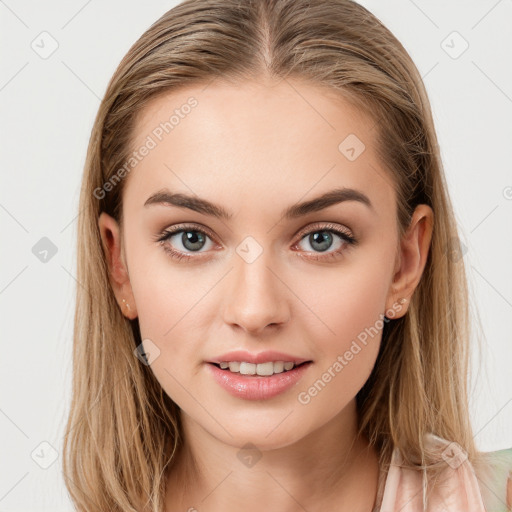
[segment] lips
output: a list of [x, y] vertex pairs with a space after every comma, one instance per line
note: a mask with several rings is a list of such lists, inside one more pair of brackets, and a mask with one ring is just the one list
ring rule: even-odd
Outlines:
[[247, 400], [267, 400], [284, 393], [296, 386], [307, 373], [313, 362], [306, 362], [288, 371], [270, 376], [247, 375], [243, 375], [218, 368], [215, 362], [205, 365], [207, 371], [217, 383], [222, 388], [234, 397]]
[[296, 365], [311, 361], [311, 360], [287, 353], [276, 351], [265, 351], [254, 354], [244, 350], [238, 350], [225, 353], [215, 358], [209, 360], [208, 363], [213, 363], [218, 364], [222, 362], [232, 362], [236, 361], [241, 362], [245, 362], [257, 364], [271, 361], [275, 362], [277, 361], [292, 362]]

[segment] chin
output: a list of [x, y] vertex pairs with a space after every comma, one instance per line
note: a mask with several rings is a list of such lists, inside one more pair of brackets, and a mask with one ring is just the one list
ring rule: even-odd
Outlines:
[[226, 444], [242, 450], [247, 449], [253, 446], [262, 451], [278, 449], [291, 445], [303, 438], [308, 432], [300, 432], [297, 425], [286, 423], [286, 427], [283, 423], [283, 416], [271, 424], [244, 425], [243, 423], [238, 423], [235, 428], [231, 422], [227, 428], [231, 436], [221, 429], [220, 433], [217, 428], [217, 439]]

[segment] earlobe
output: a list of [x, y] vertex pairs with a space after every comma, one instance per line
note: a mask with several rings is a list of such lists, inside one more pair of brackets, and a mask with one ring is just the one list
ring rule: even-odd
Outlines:
[[400, 242], [400, 248], [397, 257], [398, 264], [394, 274], [388, 298], [387, 308], [395, 309], [401, 298], [405, 298], [409, 300], [402, 305], [399, 314], [395, 317], [400, 317], [406, 314], [409, 302], [422, 276], [429, 252], [433, 229], [433, 210], [427, 205], [422, 205], [417, 206], [413, 214], [410, 225], [407, 231]]
[[117, 301], [124, 315], [132, 320], [137, 317], [136, 309], [128, 272], [125, 261], [120, 227], [117, 221], [109, 215], [102, 211], [98, 220], [98, 225], [102, 241], [103, 248], [109, 272], [109, 278]]

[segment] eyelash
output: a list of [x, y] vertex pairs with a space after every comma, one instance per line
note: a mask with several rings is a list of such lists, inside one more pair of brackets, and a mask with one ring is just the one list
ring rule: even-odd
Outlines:
[[[189, 260], [197, 258], [201, 258], [201, 256], [195, 256], [176, 250], [169, 246], [166, 242], [171, 236], [181, 232], [191, 231], [200, 233], [214, 239], [213, 234], [204, 228], [199, 228], [195, 225], [181, 224], [169, 229], [167, 229], [157, 235], [156, 240], [171, 257], [178, 260]], [[316, 225], [306, 230], [302, 230], [299, 234], [299, 240], [294, 246], [299, 244], [305, 237], [313, 233], [325, 231], [336, 234], [349, 246], [353, 246], [357, 244], [357, 240], [352, 235], [333, 224], [326, 224]], [[310, 259], [321, 261], [336, 259], [340, 254], [346, 250], [345, 244], [342, 249], [326, 253], [319, 256], [300, 256]]]

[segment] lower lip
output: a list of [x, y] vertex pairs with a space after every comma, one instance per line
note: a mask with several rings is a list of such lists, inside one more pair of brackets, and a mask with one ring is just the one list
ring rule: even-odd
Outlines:
[[312, 363], [308, 362], [300, 366], [288, 371], [270, 376], [244, 375], [227, 370], [223, 370], [211, 363], [206, 363], [216, 381], [227, 391], [232, 395], [236, 397], [248, 400], [262, 400], [271, 398], [291, 388], [297, 384]]

